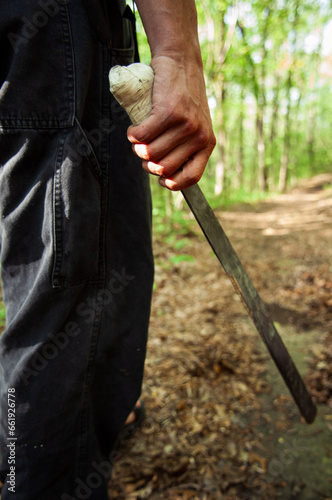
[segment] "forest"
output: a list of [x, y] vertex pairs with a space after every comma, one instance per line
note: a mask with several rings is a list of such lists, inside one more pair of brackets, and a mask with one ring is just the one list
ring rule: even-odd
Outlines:
[[[217, 143], [200, 185], [265, 305], [318, 410], [315, 421], [309, 424], [304, 420], [227, 275], [207, 243], [181, 195], [160, 187], [151, 175], [153, 202], [153, 246], [155, 262], [155, 276], [144, 377], [141, 397], [147, 413], [140, 426], [117, 442], [109, 490], [110, 498], [120, 500], [332, 500], [332, 133], [332, 0], [196, 0], [199, 34], [208, 97]], [[149, 64], [151, 56], [145, 33], [136, 8], [137, 30], [141, 62]], [[5, 330], [6, 315], [0, 286], [0, 333]]]
[[[124, 500], [291, 500], [330, 500], [332, 496], [332, 246], [331, 90], [332, 76], [332, 11], [330, 2], [301, 0], [257, 0], [233, 2], [218, 0], [197, 0], [199, 31], [207, 89], [217, 145], [200, 184], [249, 275], [268, 309], [269, 314], [292, 357], [318, 409], [317, 417], [311, 425], [305, 423], [225, 272], [217, 261], [179, 193], [175, 194], [160, 188], [152, 177], [154, 241], [156, 271], [148, 347], [142, 396], [147, 408], [147, 415], [142, 427], [120, 447], [109, 488], [110, 497]], [[138, 17], [138, 35], [142, 62], [149, 63], [151, 55]]]
[[[332, 137], [331, 133], [332, 111], [331, 86], [332, 82], [332, 38], [331, 3], [327, 0], [255, 0], [234, 2], [222, 0], [197, 0], [199, 34], [205, 73], [207, 92], [217, 141], [217, 145], [201, 183], [207, 195], [217, 205], [222, 205], [238, 199], [260, 198], [270, 192], [283, 192], [300, 178], [307, 177], [330, 168]], [[143, 28], [138, 17], [138, 35], [142, 62], [150, 63], [150, 54]], [[169, 213], [178, 198], [157, 190], [158, 206], [166, 207]]]

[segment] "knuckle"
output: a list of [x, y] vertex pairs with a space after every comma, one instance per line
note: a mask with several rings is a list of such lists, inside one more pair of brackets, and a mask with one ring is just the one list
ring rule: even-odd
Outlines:
[[146, 148], [145, 151], [145, 155], [144, 159], [147, 161], [152, 162], [154, 161], [154, 156], [150, 149]]
[[183, 118], [183, 115], [181, 111], [178, 107], [169, 107], [167, 111], [167, 116], [165, 120], [165, 122], [167, 122], [171, 124], [175, 124], [181, 122]]
[[213, 133], [211, 140], [211, 149], [212, 151], [215, 147], [217, 143], [217, 141], [215, 136]]
[[161, 163], [147, 162], [147, 164], [149, 171], [155, 173], [155, 174], [163, 177], [167, 177], [169, 174], [169, 169], [164, 165], [159, 164]]
[[207, 145], [210, 139], [210, 134], [207, 127], [208, 126], [202, 125], [198, 131], [197, 136], [197, 142], [200, 147], [203, 147]]
[[199, 182], [202, 176], [202, 173], [197, 171], [196, 173], [195, 171], [191, 177], [192, 182], [195, 184]]
[[202, 176], [202, 171], [196, 168], [195, 169], [191, 169], [190, 174], [189, 171], [187, 177], [186, 181], [188, 184], [189, 185], [193, 185], [197, 183], [198, 183]]
[[129, 140], [132, 144], [140, 144], [145, 142], [145, 140], [144, 133], [143, 133], [136, 129], [138, 129], [138, 127], [135, 128], [135, 134], [133, 131], [133, 126], [132, 126], [128, 129], [127, 136]]
[[140, 151], [135, 151], [136, 154], [141, 160], [146, 161], [151, 161], [150, 159], [150, 155], [144, 150], [138, 150]]
[[150, 161], [152, 161], [152, 154], [148, 146], [143, 144], [136, 144], [138, 145], [133, 145], [133, 150], [137, 156], [143, 160]]
[[183, 127], [183, 132], [185, 136], [190, 136], [194, 135], [197, 131], [198, 127], [198, 122], [197, 117], [193, 115], [188, 117], [187, 118]]
[[169, 173], [169, 172], [167, 168], [167, 167], [160, 165], [158, 165], [158, 175], [159, 175], [163, 177], [168, 177]]

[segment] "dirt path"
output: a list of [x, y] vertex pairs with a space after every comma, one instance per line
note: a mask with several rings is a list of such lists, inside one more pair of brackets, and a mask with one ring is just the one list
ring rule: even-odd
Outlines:
[[[271, 362], [239, 299], [195, 224], [187, 235], [176, 234], [168, 243], [155, 242], [156, 266], [156, 282], [143, 396], [149, 412], [142, 429], [120, 449], [110, 492], [115, 499], [255, 499], [294, 498], [311, 500], [332, 497], [332, 376], [331, 372], [332, 316], [332, 175], [324, 175], [305, 182], [289, 193], [255, 205], [241, 205], [230, 211], [217, 213], [228, 236], [262, 297], [266, 302], [279, 331], [319, 403], [319, 415], [315, 423], [309, 426], [303, 422], [282, 381]], [[311, 372], [307, 367], [311, 359]]]

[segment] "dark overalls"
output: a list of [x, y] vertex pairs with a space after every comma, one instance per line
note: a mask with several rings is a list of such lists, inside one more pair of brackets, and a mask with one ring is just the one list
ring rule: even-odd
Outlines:
[[[133, 154], [126, 136], [129, 121], [123, 110], [113, 101], [109, 91], [108, 74], [111, 65], [133, 63], [135, 46], [129, 20], [116, 18], [103, 0], [5, 0], [0, 1], [0, 234], [2, 286], [7, 315], [7, 326], [0, 338], [1, 460], [2, 500], [51, 500], [80, 499], [103, 500], [107, 498], [107, 484], [113, 459], [112, 448], [120, 429], [140, 394], [146, 345], [153, 275], [151, 240], [151, 204], [148, 177]], [[126, 2], [117, 1], [116, 6], [123, 13]], [[106, 35], [110, 24], [113, 30], [111, 39]]]

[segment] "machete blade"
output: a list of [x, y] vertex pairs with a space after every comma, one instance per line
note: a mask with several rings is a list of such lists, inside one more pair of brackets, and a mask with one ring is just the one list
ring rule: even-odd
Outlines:
[[307, 423], [313, 423], [317, 410], [295, 365], [289, 353], [270, 318], [265, 305], [254, 286], [220, 224], [216, 216], [207, 201], [199, 186], [197, 184], [182, 191], [183, 196], [215, 254], [240, 297], [257, 330], [275, 363], [303, 417]]

